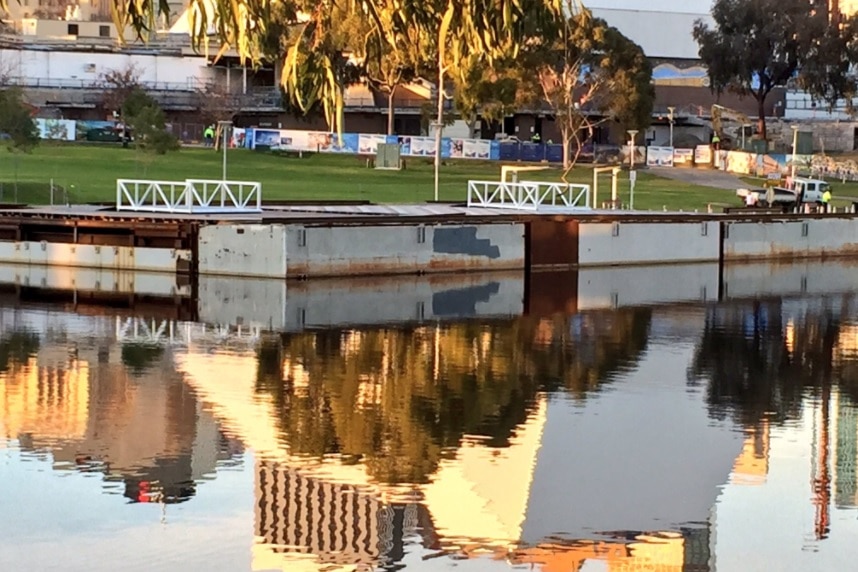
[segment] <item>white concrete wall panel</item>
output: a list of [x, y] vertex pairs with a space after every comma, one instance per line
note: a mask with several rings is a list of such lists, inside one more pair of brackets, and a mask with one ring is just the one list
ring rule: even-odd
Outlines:
[[578, 309], [582, 311], [586, 310], [660, 304], [678, 302], [704, 302], [717, 300], [719, 291], [719, 264], [715, 262], [677, 265], [637, 266], [581, 269], [578, 274]]
[[720, 256], [719, 225], [714, 221], [686, 223], [586, 223], [582, 222], [579, 226], [579, 266], [602, 266], [651, 263], [672, 263], [710, 261], [718, 261]]
[[190, 260], [191, 254], [188, 250], [135, 247], [89, 245], [25, 241], [27, 242], [0, 242], [0, 262], [30, 265], [40, 265], [64, 267], [105, 268], [128, 270], [139, 270], [176, 273], [179, 260]]
[[214, 78], [214, 70], [208, 67], [204, 57], [186, 57], [152, 54], [104, 53], [72, 51], [49, 51], [0, 49], [0, 61], [10, 68], [10, 75], [28, 78], [32, 80], [57, 80], [80, 81], [87, 83], [96, 83], [106, 73], [116, 70], [121, 71], [133, 66], [140, 74], [139, 81], [148, 84], [159, 83], [184, 84], [192, 88], [202, 82], [208, 81]]
[[858, 255], [858, 221], [846, 218], [827, 218], [790, 222], [739, 222], [726, 225], [724, 240], [724, 261], [741, 260], [851, 256]]
[[285, 225], [273, 224], [220, 224], [204, 226], [200, 228], [198, 248], [200, 274], [284, 278], [286, 274], [287, 248], [286, 243], [287, 234]]
[[289, 276], [350, 276], [469, 270], [518, 269], [524, 266], [524, 226], [520, 224], [490, 224], [485, 225], [301, 227], [289, 225], [287, 243]]

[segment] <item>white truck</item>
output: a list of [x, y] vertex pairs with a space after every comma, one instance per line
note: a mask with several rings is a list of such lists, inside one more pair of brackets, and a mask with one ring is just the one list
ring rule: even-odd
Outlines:
[[737, 189], [737, 196], [741, 198], [747, 206], [764, 206], [768, 207], [777, 206], [789, 207], [807, 203], [814, 203], [821, 204], [824, 192], [832, 190], [827, 182], [820, 180], [805, 178], [794, 178], [792, 183], [783, 187], [777, 186], [766, 189]]

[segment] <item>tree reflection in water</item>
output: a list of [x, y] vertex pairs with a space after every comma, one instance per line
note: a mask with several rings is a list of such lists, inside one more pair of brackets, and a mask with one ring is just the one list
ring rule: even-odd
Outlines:
[[778, 424], [798, 419], [804, 398], [810, 395], [819, 397], [833, 384], [858, 404], [858, 386], [854, 372], [857, 364], [855, 352], [844, 346], [855, 334], [848, 334], [855, 326], [842, 318], [847, 310], [836, 303], [807, 308], [796, 315], [785, 316], [784, 304], [780, 301], [763, 301], [750, 304], [717, 306], [709, 310], [705, 327], [689, 371], [689, 382], [693, 385], [706, 384], [707, 398], [712, 416], [719, 419], [730, 417], [743, 426], [752, 428], [765, 419]]
[[646, 347], [651, 314], [647, 308], [543, 319], [531, 317], [487, 323], [467, 322], [392, 329], [329, 330], [266, 338], [258, 350], [257, 390], [272, 396], [277, 405], [283, 437], [294, 454], [312, 456], [339, 455], [344, 462], [363, 462], [373, 478], [385, 484], [426, 483], [442, 459], [453, 455], [466, 436], [492, 447], [507, 447], [517, 428], [533, 410], [540, 391], [563, 391], [581, 400], [611, 380], [614, 373], [635, 364]]

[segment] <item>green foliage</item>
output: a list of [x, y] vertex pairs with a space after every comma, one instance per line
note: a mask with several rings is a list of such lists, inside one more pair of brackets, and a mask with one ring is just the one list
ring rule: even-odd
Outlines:
[[759, 133], [766, 139], [765, 102], [773, 88], [785, 85], [794, 78], [799, 78], [812, 93], [830, 102], [855, 91], [854, 81], [850, 76], [850, 64], [855, 54], [853, 43], [855, 23], [841, 27], [839, 22], [830, 22], [827, 2], [818, 0], [715, 0], [712, 11], [715, 29], [700, 21], [696, 23], [693, 34], [700, 47], [699, 54], [708, 69], [712, 89], [717, 92], [727, 91], [754, 97], [758, 103]]
[[121, 349], [121, 361], [132, 375], [138, 376], [142, 375], [152, 367], [161, 357], [163, 353], [163, 348], [155, 344], [133, 343], [124, 343]]
[[547, 105], [553, 114], [561, 134], [561, 141], [564, 147], [564, 165], [567, 171], [572, 168], [585, 141], [591, 137], [597, 124], [613, 120], [619, 121], [627, 128], [643, 128], [648, 124], [654, 98], [654, 92], [651, 82], [652, 69], [641, 48], [603, 20], [593, 17], [590, 11], [580, 6], [569, 10], [569, 15], [552, 40], [532, 43], [523, 56], [521, 100], [533, 106]]
[[163, 155], [170, 151], [178, 150], [180, 146], [178, 140], [166, 128], [165, 115], [155, 100], [140, 88], [135, 88], [128, 96], [123, 105], [123, 117], [131, 129], [136, 149], [155, 155]]
[[479, 57], [472, 57], [462, 61], [454, 77], [454, 103], [458, 111], [468, 123], [472, 131], [478, 117], [491, 121], [499, 121], [516, 107], [519, 82], [514, 73], [516, 62], [508, 60], [499, 60], [492, 66], [485, 65]]
[[16, 88], [0, 89], [0, 133], [9, 138], [5, 140], [8, 150], [13, 151], [31, 152], [39, 143], [39, 134], [35, 123], [31, 115], [30, 110], [24, 102], [22, 92]]

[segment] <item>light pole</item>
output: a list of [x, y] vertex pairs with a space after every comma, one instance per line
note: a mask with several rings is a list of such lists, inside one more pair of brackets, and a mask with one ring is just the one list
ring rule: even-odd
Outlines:
[[218, 124], [222, 131], [223, 135], [223, 155], [222, 178], [223, 182], [227, 180], [227, 150], [228, 144], [229, 130], [232, 125], [232, 121], [219, 121]]
[[668, 107], [669, 115], [669, 146], [672, 148], [674, 145], [674, 117], [675, 107], [671, 106]]
[[791, 178], [794, 182], [796, 171], [797, 149], [799, 126], [797, 125], [792, 125], [791, 127], [793, 130], [792, 154], [791, 167]]
[[630, 166], [630, 170], [634, 170], [635, 159], [634, 156], [634, 148], [635, 136], [640, 131], [636, 130], [627, 130], [629, 137], [629, 144]]

